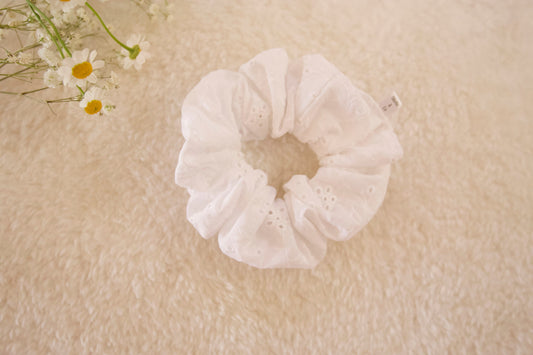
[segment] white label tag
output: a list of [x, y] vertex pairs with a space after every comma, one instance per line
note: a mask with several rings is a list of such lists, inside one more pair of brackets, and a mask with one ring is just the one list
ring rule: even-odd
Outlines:
[[391, 94], [380, 102], [379, 105], [384, 113], [389, 116], [392, 116], [402, 105], [402, 104], [396, 92], [392, 91]]

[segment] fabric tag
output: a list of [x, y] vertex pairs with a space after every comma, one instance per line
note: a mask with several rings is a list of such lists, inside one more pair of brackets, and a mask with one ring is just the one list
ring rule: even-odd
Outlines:
[[398, 110], [402, 105], [402, 104], [398, 96], [395, 91], [392, 91], [388, 96], [381, 101], [380, 101], [379, 105], [384, 113], [388, 116], [391, 116], [398, 111]]

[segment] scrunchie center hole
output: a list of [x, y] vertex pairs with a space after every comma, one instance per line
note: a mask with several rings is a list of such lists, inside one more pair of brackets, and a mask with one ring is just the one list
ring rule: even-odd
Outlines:
[[263, 170], [268, 176], [268, 184], [277, 189], [277, 197], [282, 197], [284, 193], [283, 186], [294, 175], [305, 175], [312, 179], [319, 167], [318, 159], [315, 154], [308, 145], [301, 142], [292, 135], [286, 134], [278, 139], [269, 138], [259, 141], [253, 141], [243, 142], [243, 151], [246, 161], [254, 168]]

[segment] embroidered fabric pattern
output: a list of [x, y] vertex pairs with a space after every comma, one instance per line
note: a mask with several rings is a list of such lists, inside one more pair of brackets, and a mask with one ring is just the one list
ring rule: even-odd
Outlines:
[[[261, 53], [240, 68], [238, 72], [219, 70], [208, 74], [190, 91], [182, 106], [182, 132], [186, 141], [181, 151], [175, 174], [175, 183], [188, 189], [190, 196], [187, 208], [187, 217], [203, 238], [210, 238], [217, 235], [222, 252], [238, 261], [260, 268], [312, 268], [326, 255], [327, 239], [339, 241], [349, 239], [367, 224], [376, 212], [384, 199], [392, 162], [402, 156], [402, 149], [393, 130], [378, 104], [368, 95], [355, 87], [346, 76], [320, 55], [309, 55], [290, 62], [284, 49], [273, 49]], [[310, 179], [304, 175], [294, 175], [283, 187], [285, 193], [284, 198], [276, 198], [276, 190], [268, 184], [267, 175], [261, 170], [252, 168], [244, 159], [241, 149], [241, 141], [278, 138], [288, 133], [292, 134], [300, 141], [308, 144], [318, 157], [320, 166], [315, 176]]]

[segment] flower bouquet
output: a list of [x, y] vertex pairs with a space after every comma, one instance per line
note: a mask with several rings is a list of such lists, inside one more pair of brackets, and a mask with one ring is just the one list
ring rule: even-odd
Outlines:
[[[0, 54], [0, 94], [22, 96], [38, 100], [47, 104], [70, 102], [78, 102], [81, 109], [88, 115], [97, 115], [108, 114], [116, 107], [109, 99], [109, 91], [119, 87], [117, 70], [139, 69], [151, 57], [149, 52], [150, 44], [142, 35], [133, 34], [125, 41], [117, 37], [105, 16], [96, 10], [92, 1], [78, 0], [21, 0], [12, 2], [6, 6], [0, 5], [0, 48], [5, 53]], [[153, 19], [170, 19], [170, 6], [166, 1], [130, 0], [131, 4], [137, 6]], [[35, 96], [51, 89], [61, 92], [60, 87], [66, 96], [58, 98], [46, 98]], [[108, 39], [105, 46], [94, 48], [94, 44], [101, 35], [105, 35]], [[23, 90], [14, 90], [7, 87], [22, 87], [13, 83], [14, 79], [21, 82]], [[103, 4], [109, 0], [98, 0]], [[41, 84], [35, 89], [36, 82]]]

